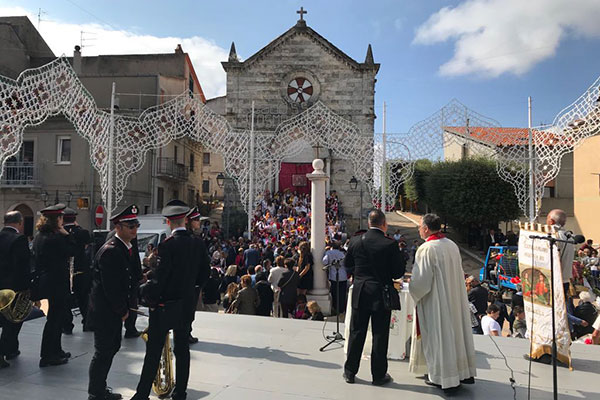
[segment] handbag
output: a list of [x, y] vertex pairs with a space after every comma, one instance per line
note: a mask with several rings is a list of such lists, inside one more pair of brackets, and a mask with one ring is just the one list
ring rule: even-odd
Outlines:
[[[393, 284], [383, 282], [376, 268], [371, 265], [377, 279], [382, 287], [382, 302], [385, 309], [390, 311], [393, 310], [401, 310], [401, 306], [400, 301], [399, 294]], [[369, 255], [369, 259], [373, 259], [372, 258], [369, 251], [365, 249], [364, 242], [364, 233], [361, 237], [361, 243], [363, 248], [367, 253]]]

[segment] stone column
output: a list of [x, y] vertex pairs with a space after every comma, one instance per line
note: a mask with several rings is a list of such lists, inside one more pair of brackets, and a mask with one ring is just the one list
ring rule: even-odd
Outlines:
[[325, 244], [326, 212], [326, 199], [325, 195], [326, 187], [326, 183], [330, 177], [323, 171], [324, 163], [322, 159], [315, 159], [312, 164], [314, 170], [311, 174], [307, 174], [307, 178], [311, 181], [311, 251], [314, 260], [313, 269], [313, 289], [308, 292], [307, 299], [317, 301], [324, 314], [331, 315], [331, 300], [327, 284], [328, 277], [326, 273], [323, 269], [322, 259], [324, 254]]

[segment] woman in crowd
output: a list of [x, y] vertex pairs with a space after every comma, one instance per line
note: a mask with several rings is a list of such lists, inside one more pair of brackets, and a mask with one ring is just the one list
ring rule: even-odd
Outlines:
[[230, 265], [227, 269], [220, 286], [220, 292], [223, 293], [228, 290], [229, 287], [231, 283], [238, 283], [237, 269], [237, 265]]
[[71, 238], [63, 226], [63, 218], [65, 206], [61, 203], [41, 210], [42, 215], [35, 226], [38, 231], [33, 243], [36, 275], [39, 276], [39, 297], [48, 299], [47, 321], [44, 327], [41, 346], [41, 358], [38, 366], [43, 367], [67, 363], [71, 354], [63, 350], [61, 345], [62, 327], [66, 313], [71, 312], [68, 302], [70, 291], [70, 280], [69, 259], [73, 250]]
[[292, 314], [296, 305], [297, 289], [300, 278], [298, 274], [294, 269], [295, 263], [293, 259], [288, 258], [283, 262], [286, 268], [277, 284], [280, 290], [279, 299], [281, 310], [281, 314], [283, 318], [288, 318], [288, 315]]
[[299, 247], [298, 272], [300, 277], [300, 281], [298, 287], [298, 295], [302, 294], [305, 295], [308, 290], [312, 289], [313, 285], [313, 270], [312, 268], [314, 263], [312, 255], [310, 251], [310, 246], [308, 242], [305, 241], [300, 243]]
[[260, 272], [256, 274], [256, 281], [255, 288], [258, 294], [260, 301], [256, 314], [262, 316], [270, 316], [272, 308], [273, 308], [274, 294], [270, 284], [267, 280], [267, 276], [264, 272]]
[[233, 302], [231, 306], [237, 314], [252, 315], [256, 315], [256, 311], [259, 304], [259, 299], [258, 294], [255, 289], [251, 287], [252, 280], [249, 275], [244, 275], [241, 279], [241, 285], [242, 289], [238, 293], [236, 298]]
[[231, 306], [231, 305], [236, 298], [239, 290], [239, 287], [237, 283], [233, 282], [229, 283], [226, 289], [226, 293], [223, 299], [223, 306], [225, 311], [228, 311]]

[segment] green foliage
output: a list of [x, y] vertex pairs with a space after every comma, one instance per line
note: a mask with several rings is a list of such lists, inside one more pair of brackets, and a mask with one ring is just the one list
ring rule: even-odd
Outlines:
[[432, 165], [424, 179], [425, 198], [430, 208], [446, 221], [457, 228], [464, 228], [473, 223], [488, 226], [496, 226], [498, 222], [516, 219], [521, 213], [512, 185], [499, 177], [496, 170], [496, 165], [492, 160], [480, 158], [470, 158], [457, 161], [440, 162]]
[[425, 159], [415, 161], [414, 172], [411, 178], [404, 183], [404, 192], [407, 198], [412, 202], [424, 201], [426, 197], [425, 190], [425, 180], [429, 173], [433, 165], [431, 160]]

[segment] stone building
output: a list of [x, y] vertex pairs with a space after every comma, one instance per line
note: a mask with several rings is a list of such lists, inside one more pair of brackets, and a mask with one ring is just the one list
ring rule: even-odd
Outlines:
[[[46, 205], [61, 201], [78, 210], [78, 223], [87, 228], [94, 228], [94, 210], [96, 205], [102, 204], [98, 173], [92, 167], [89, 156], [89, 145], [62, 115], [50, 118], [40, 125], [25, 129], [23, 146], [18, 154], [6, 163], [0, 187], [0, 211], [19, 209], [26, 216], [26, 234], [32, 234], [35, 214]], [[189, 90], [205, 102], [202, 90], [189, 57], [179, 46], [170, 54], [115, 55], [83, 57], [77, 45], [73, 57], [69, 59], [80, 80], [93, 97], [99, 109], [109, 111], [113, 81], [118, 93], [116, 114], [137, 116], [146, 109], [160, 104]], [[144, 167], [130, 178], [119, 207], [135, 202], [142, 213], [159, 213], [164, 204], [172, 198], [179, 198], [192, 204], [199, 200], [202, 183], [202, 149], [199, 144], [188, 140], [176, 140], [163, 148], [148, 154]], [[54, 60], [55, 56], [27, 17], [1, 17], [0, 22], [0, 43], [10, 43], [11, 51], [0, 58], [0, 74], [15, 78], [25, 69], [38, 67]]]
[[[207, 105], [216, 112], [225, 116], [234, 129], [250, 129], [252, 116], [251, 107], [255, 102], [255, 131], [274, 132], [279, 124], [306, 110], [319, 101], [338, 115], [356, 124], [363, 136], [373, 138], [375, 114], [374, 110], [375, 78], [380, 66], [374, 62], [371, 46], [368, 45], [364, 62], [357, 62], [307, 25], [302, 13], [295, 25], [246, 60], [240, 61], [233, 43], [227, 61], [221, 62], [227, 74], [227, 96], [208, 100]], [[282, 161], [278, 178], [273, 179], [266, 189], [274, 191], [288, 189], [308, 192], [311, 184], [305, 178], [305, 174], [312, 171], [310, 164], [315, 157], [323, 158], [331, 180], [327, 190], [336, 190], [342, 201], [347, 220], [353, 229], [358, 221], [359, 198], [358, 191], [351, 192], [348, 183], [353, 175], [351, 163], [332, 154], [332, 149], [321, 148], [304, 145], [298, 153]], [[220, 155], [211, 155], [216, 163]], [[368, 205], [369, 201], [365, 199], [364, 204]]]

